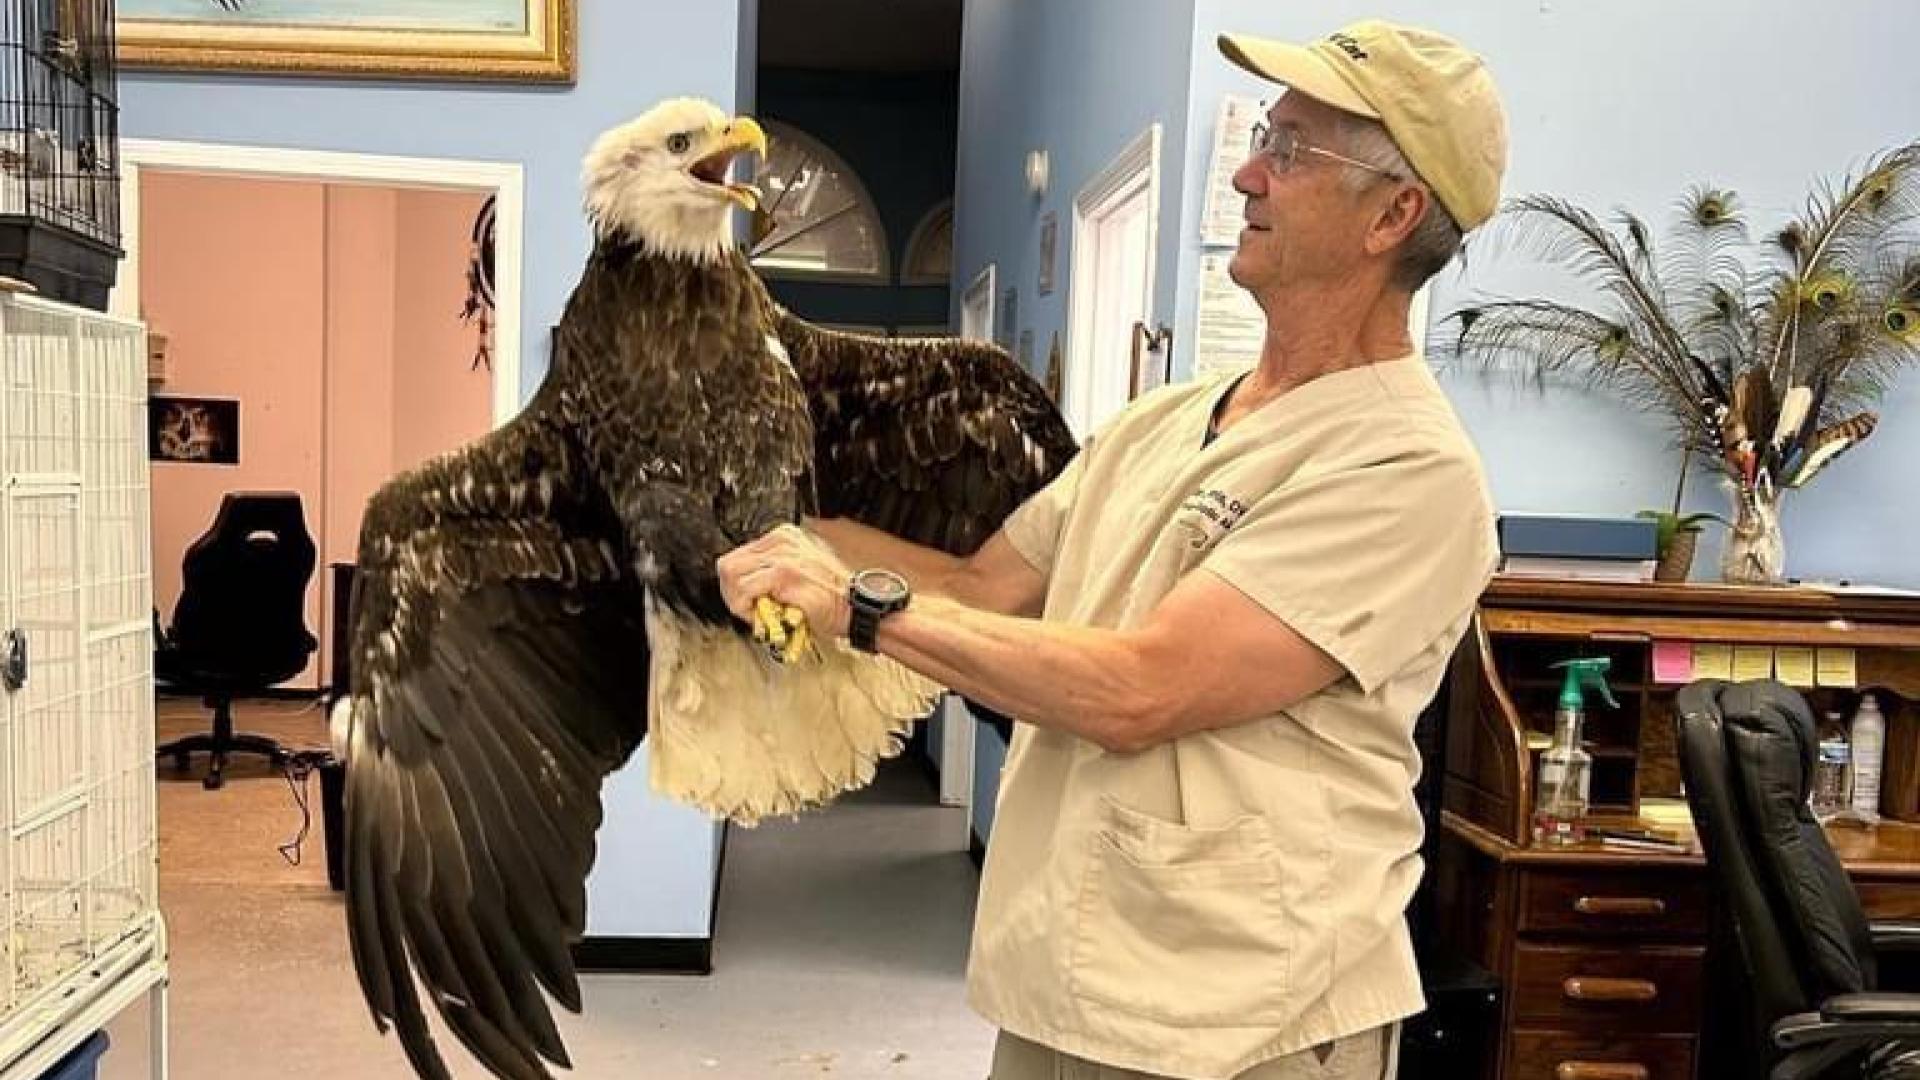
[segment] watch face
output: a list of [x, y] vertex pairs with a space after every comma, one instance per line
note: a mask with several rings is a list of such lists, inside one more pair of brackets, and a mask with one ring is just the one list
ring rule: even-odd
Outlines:
[[863, 595], [881, 604], [897, 603], [908, 597], [908, 586], [905, 580], [893, 572], [881, 569], [863, 570], [855, 576], [854, 585]]

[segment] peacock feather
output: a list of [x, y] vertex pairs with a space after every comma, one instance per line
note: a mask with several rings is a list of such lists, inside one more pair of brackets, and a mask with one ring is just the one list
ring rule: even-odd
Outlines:
[[1883, 152], [1838, 185], [1818, 184], [1799, 214], [1756, 241], [1735, 191], [1697, 184], [1677, 199], [1667, 233], [1658, 240], [1644, 220], [1622, 209], [1606, 220], [1566, 199], [1541, 193], [1512, 200], [1474, 247], [1517, 249], [1571, 272], [1598, 297], [1584, 304], [1537, 297], [1486, 296], [1447, 313], [1429, 347], [1437, 357], [1505, 367], [1538, 381], [1553, 376], [1572, 380], [1667, 418], [1677, 447], [1715, 463], [1744, 490], [1801, 486], [1843, 452], [1869, 437], [1877, 420], [1871, 408], [1900, 372], [1920, 359], [1920, 153], [1919, 141]]

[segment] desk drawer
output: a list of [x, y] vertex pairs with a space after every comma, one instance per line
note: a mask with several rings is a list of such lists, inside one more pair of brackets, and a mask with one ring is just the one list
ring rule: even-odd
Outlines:
[[1564, 947], [1522, 944], [1515, 950], [1515, 1026], [1547, 1029], [1689, 1034], [1698, 1030], [1704, 949], [1699, 947]]
[[1513, 1032], [1506, 1080], [1692, 1080], [1694, 1040], [1690, 1037], [1613, 1038], [1525, 1030]]
[[1524, 933], [1582, 932], [1642, 936], [1705, 937], [1707, 925], [1706, 885], [1702, 872], [1688, 868], [1656, 871], [1621, 869], [1567, 870], [1529, 870], [1523, 874], [1519, 929]]

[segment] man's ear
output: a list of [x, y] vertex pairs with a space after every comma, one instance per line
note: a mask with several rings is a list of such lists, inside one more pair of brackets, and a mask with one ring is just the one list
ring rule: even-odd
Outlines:
[[1424, 186], [1414, 183], [1402, 183], [1390, 199], [1383, 203], [1366, 237], [1366, 248], [1369, 254], [1380, 254], [1404, 242], [1422, 220], [1432, 200], [1432, 195]]

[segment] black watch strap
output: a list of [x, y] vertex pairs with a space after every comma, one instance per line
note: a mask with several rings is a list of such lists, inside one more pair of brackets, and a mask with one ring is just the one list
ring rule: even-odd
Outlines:
[[850, 643], [854, 648], [871, 653], [877, 651], [877, 632], [881, 613], [854, 603], [850, 609], [848, 637]]

